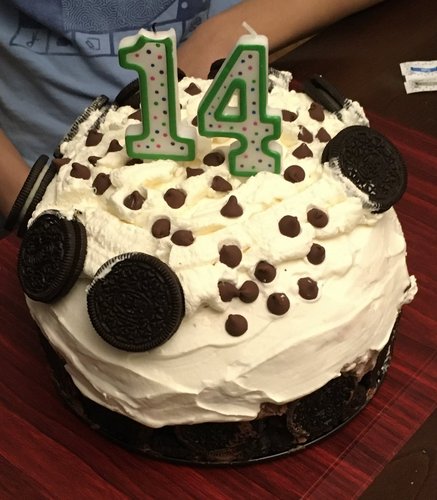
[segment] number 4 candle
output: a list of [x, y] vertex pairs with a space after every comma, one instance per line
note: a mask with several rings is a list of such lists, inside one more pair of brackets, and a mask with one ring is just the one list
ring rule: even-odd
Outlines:
[[[233, 51], [223, 64], [201, 102], [198, 111], [198, 129], [200, 134], [209, 137], [221, 136], [238, 139], [230, 150], [228, 160], [231, 174], [241, 176], [250, 176], [262, 171], [281, 173], [281, 152], [280, 145], [271, 142], [281, 136], [281, 115], [270, 114], [267, 106], [268, 90], [268, 42], [266, 37], [253, 33], [240, 37]], [[237, 96], [238, 107], [231, 106], [232, 96]]]
[[191, 127], [182, 127], [180, 123], [180, 111], [177, 87], [176, 38], [174, 29], [155, 33], [141, 29], [137, 35], [127, 37], [121, 40], [119, 48], [119, 61], [121, 66], [138, 72], [141, 102], [142, 124], [128, 127], [126, 137], [126, 149], [129, 156], [147, 159], [170, 159], [184, 161], [189, 161], [195, 159], [195, 133]]

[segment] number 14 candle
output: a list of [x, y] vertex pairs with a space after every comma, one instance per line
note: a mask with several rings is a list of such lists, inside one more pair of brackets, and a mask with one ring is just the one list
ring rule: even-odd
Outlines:
[[[274, 140], [281, 136], [281, 116], [268, 109], [268, 42], [266, 37], [255, 33], [246, 25], [250, 33], [240, 37], [233, 51], [223, 64], [199, 105], [198, 116], [198, 134], [210, 137], [222, 136], [237, 140], [230, 147], [228, 161], [231, 174], [241, 176], [250, 176], [262, 171], [281, 173], [281, 148]], [[168, 159], [187, 161], [196, 159], [195, 128], [181, 126], [177, 82], [176, 47], [175, 31], [151, 32], [141, 29], [137, 35], [124, 38], [120, 43], [119, 54], [120, 66], [138, 71], [140, 91], [142, 124], [129, 126], [126, 136], [126, 147], [128, 155], [135, 158]]]
[[[268, 96], [268, 42], [266, 37], [254, 33], [241, 36], [233, 51], [224, 63], [201, 102], [198, 111], [198, 128], [200, 134], [209, 137], [222, 136], [237, 139], [236, 143], [230, 148], [228, 160], [231, 174], [241, 176], [251, 176], [263, 170], [278, 174], [281, 169], [281, 152], [280, 145], [271, 142], [281, 136], [281, 115], [268, 114], [267, 100]], [[237, 97], [238, 107], [230, 105], [233, 96]]]

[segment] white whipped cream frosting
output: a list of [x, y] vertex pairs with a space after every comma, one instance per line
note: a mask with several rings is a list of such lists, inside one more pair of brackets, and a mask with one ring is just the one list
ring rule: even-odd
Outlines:
[[[86, 136], [100, 114], [97, 110], [80, 126], [76, 137], [60, 146], [64, 156], [91, 168], [90, 180], [71, 177], [71, 162], [61, 167], [32, 218], [47, 210], [58, 210], [68, 218], [77, 217], [86, 227], [88, 248], [83, 273], [75, 286], [63, 299], [49, 305], [28, 300], [31, 313], [56, 351], [66, 360], [67, 369], [81, 393], [102, 405], [154, 428], [174, 424], [235, 421], [257, 418], [262, 403], [284, 404], [310, 393], [386, 344], [402, 305], [413, 299], [417, 287], [406, 266], [406, 244], [394, 209], [378, 215], [363, 208], [363, 195], [355, 192], [327, 165], [321, 165], [321, 154], [326, 144], [315, 137], [322, 126], [332, 138], [347, 125], [368, 124], [361, 107], [354, 102], [340, 118], [325, 110], [323, 123], [311, 118], [308, 111], [312, 101], [305, 94], [287, 90], [289, 76], [272, 78], [274, 85], [269, 95], [269, 107], [292, 111], [299, 116], [294, 122], [284, 122], [281, 140], [283, 172], [288, 166], [299, 164], [305, 171], [305, 180], [292, 184], [279, 175], [263, 172], [249, 178], [231, 177], [226, 164], [211, 168], [202, 163], [203, 156], [216, 148], [226, 153], [231, 141], [198, 137], [197, 158], [193, 162], [153, 161], [129, 166], [126, 151], [106, 153], [113, 138], [123, 145], [126, 126], [137, 122], [129, 117], [135, 110], [128, 106], [110, 109], [98, 130], [104, 134], [99, 145], [85, 147]], [[143, 353], [128, 353], [108, 345], [95, 331], [87, 314], [86, 291], [99, 267], [114, 256], [135, 251], [154, 255], [170, 266], [179, 278], [184, 291], [186, 314], [177, 332], [164, 345]], [[190, 125], [210, 81], [186, 79], [179, 83], [182, 122]], [[261, 291], [256, 301], [247, 305], [237, 298], [223, 303], [218, 292], [218, 281], [230, 281], [239, 288], [247, 280], [255, 281]], [[159, 218], [169, 218], [172, 230], [190, 229], [196, 239], [191, 246], [175, 246], [168, 237], [157, 239], [151, 235], [151, 226]], [[219, 261], [219, 250], [223, 244], [235, 244], [242, 250], [241, 264], [232, 269]], [[265, 305], [269, 295], [276, 292], [287, 294], [291, 308], [282, 316], [273, 315]], [[241, 314], [248, 320], [248, 330], [238, 338], [227, 334], [224, 324], [229, 314]], [[292, 153], [302, 142], [297, 138], [302, 125], [315, 136], [309, 146], [314, 156], [298, 160]], [[280, 233], [277, 222], [286, 214], [298, 217], [302, 232], [292, 239]], [[299, 296], [297, 280], [307, 276], [318, 282], [318, 298], [308, 301]], [[277, 273], [272, 283], [260, 283], [254, 276], [255, 265], [263, 259], [276, 267]], [[182, 189], [187, 196], [183, 207], [171, 209], [162, 196], [170, 188]], [[307, 222], [307, 211], [315, 206], [330, 216], [328, 224], [319, 230]], [[220, 210], [232, 194], [244, 210], [242, 217], [224, 218]], [[122, 202], [132, 191], [139, 191], [147, 199], [140, 210], [129, 210]], [[91, 186], [99, 172], [109, 174], [112, 186], [98, 197]], [[325, 261], [315, 266], [305, 258], [314, 242], [326, 249]], [[210, 187], [213, 177], [218, 175], [229, 181], [233, 189], [229, 193], [217, 192]], [[205, 169], [202, 175], [187, 178], [186, 166]], [[192, 81], [203, 91], [194, 97], [184, 91]], [[88, 161], [89, 156], [101, 156], [95, 167]]]

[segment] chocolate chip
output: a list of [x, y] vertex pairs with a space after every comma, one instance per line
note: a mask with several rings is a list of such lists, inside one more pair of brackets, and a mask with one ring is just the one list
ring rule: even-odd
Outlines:
[[239, 292], [237, 288], [233, 283], [224, 281], [220, 281], [218, 284], [219, 293], [220, 297], [223, 302], [229, 302], [234, 298], [239, 296]]
[[299, 128], [298, 139], [302, 141], [307, 143], [311, 143], [313, 140], [313, 136], [311, 132], [305, 127], [303, 126], [299, 126]]
[[171, 233], [170, 232], [171, 225], [169, 220], [165, 218], [163, 218], [156, 220], [153, 224], [151, 230], [152, 234], [154, 237], [159, 239], [167, 236]]
[[171, 241], [175, 244], [181, 246], [190, 246], [194, 241], [194, 237], [191, 231], [189, 230], [177, 230], [171, 237]]
[[266, 261], [259, 261], [256, 266], [254, 274], [256, 278], [260, 281], [264, 283], [270, 283], [275, 279], [276, 275], [276, 268], [272, 265]]
[[267, 307], [269, 311], [273, 314], [278, 315], [283, 315], [288, 311], [290, 307], [290, 303], [288, 297], [283, 293], [273, 293], [268, 297], [267, 302]]
[[230, 314], [227, 319], [225, 323], [225, 328], [228, 334], [232, 336], [237, 337], [242, 335], [246, 332], [248, 328], [248, 324], [246, 319], [244, 316], [236, 314]]
[[186, 73], [182, 70], [183, 69], [177, 68], [177, 74], [178, 80], [179, 82], [185, 78], [186, 77]]
[[301, 297], [307, 300], [311, 300], [315, 299], [318, 295], [318, 287], [317, 282], [308, 277], [305, 277], [298, 280], [299, 294]]
[[203, 163], [208, 166], [218, 166], [224, 163], [225, 159], [225, 158], [224, 154], [220, 151], [213, 151], [209, 153], [203, 158]]
[[192, 82], [186, 89], [185, 87], [185, 92], [192, 96], [197, 95], [201, 93], [201, 89], [194, 83]]
[[114, 139], [110, 142], [107, 152], [108, 153], [121, 151], [123, 148], [119, 142], [115, 139]]
[[164, 195], [164, 199], [166, 202], [170, 207], [170, 208], [177, 209], [181, 207], [185, 202], [187, 194], [182, 190], [179, 189], [169, 188]]
[[300, 224], [298, 218], [294, 216], [289, 215], [282, 217], [278, 224], [280, 232], [285, 236], [290, 237], [296, 237], [300, 232]]
[[85, 179], [85, 180], [89, 179], [91, 175], [90, 170], [88, 167], [82, 164], [73, 161], [72, 166], [70, 173], [70, 176], [76, 178]]
[[328, 215], [323, 211], [317, 208], [311, 208], [307, 213], [307, 219], [310, 224], [317, 228], [322, 228], [326, 226], [328, 224], [329, 220]]
[[283, 109], [282, 112], [282, 117], [283, 121], [290, 122], [292, 122], [296, 120], [298, 116], [297, 114], [291, 111]]
[[103, 134], [94, 129], [89, 131], [86, 141], [85, 145], [88, 147], [92, 147], [98, 145], [101, 141], [103, 137]]
[[111, 183], [110, 176], [107, 174], [103, 173], [99, 173], [95, 178], [93, 183], [92, 186], [96, 195], [101, 195], [112, 185]]
[[322, 127], [322, 129], [321, 127], [316, 135], [316, 138], [321, 142], [329, 142], [331, 139], [331, 137], [327, 131]]
[[310, 251], [307, 255], [307, 258], [310, 263], [314, 265], [318, 265], [322, 263], [325, 259], [325, 248], [322, 246], [318, 244], [314, 243], [311, 247]]
[[186, 178], [195, 177], [193, 176], [198, 176], [204, 173], [204, 170], [200, 168], [195, 168], [187, 167], [186, 170]]
[[226, 180], [223, 177], [219, 176], [214, 176], [214, 177], [211, 184], [211, 188], [216, 191], [219, 192], [227, 192], [232, 190], [232, 185]]
[[124, 205], [128, 208], [132, 210], [137, 210], [141, 209], [145, 199], [138, 191], [134, 191], [124, 199]]
[[126, 166], [130, 166], [132, 165], [144, 163], [144, 160], [139, 158], [132, 158], [126, 162]]
[[198, 126], [198, 119], [197, 115], [192, 119], [191, 124], [196, 127]]
[[303, 159], [309, 157], [313, 157], [313, 154], [310, 148], [304, 143], [303, 143], [295, 149], [292, 153], [295, 157], [299, 159]]
[[259, 288], [257, 284], [253, 281], [247, 280], [241, 285], [239, 292], [239, 297], [242, 302], [247, 303], [252, 303], [258, 298], [259, 294]]
[[222, 58], [217, 60], [216, 60], [211, 64], [210, 69], [208, 74], [207, 79], [214, 79], [216, 75], [222, 66], [225, 60], [226, 59]]
[[323, 108], [319, 103], [313, 102], [310, 107], [309, 110], [309, 114], [311, 118], [317, 121], [322, 122], [324, 119], [324, 112]]
[[69, 158], [66, 157], [62, 158], [53, 158], [51, 162], [51, 164], [55, 167], [57, 171], [63, 166], [69, 163], [72, 160]]
[[224, 245], [219, 249], [220, 262], [221, 262], [229, 267], [233, 268], [237, 267], [240, 263], [242, 259], [242, 253], [239, 247], [235, 245]]
[[142, 117], [140, 108], [133, 113], [128, 116], [129, 119], [134, 119], [140, 121], [141, 121]]
[[287, 168], [284, 172], [284, 179], [290, 182], [295, 183], [303, 181], [305, 178], [305, 172], [302, 167], [301, 167], [297, 165], [293, 165], [288, 167]]
[[96, 166], [96, 163], [102, 158], [98, 156], [89, 156], [88, 159], [89, 163], [94, 166]]
[[243, 213], [243, 211], [242, 207], [238, 204], [238, 200], [235, 196], [231, 195], [228, 200], [226, 204], [224, 205], [220, 211], [221, 215], [225, 217], [232, 218], [240, 217]]

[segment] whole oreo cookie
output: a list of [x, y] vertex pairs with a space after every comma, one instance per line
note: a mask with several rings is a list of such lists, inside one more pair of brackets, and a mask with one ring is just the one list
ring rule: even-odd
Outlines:
[[25, 231], [28, 222], [36, 206], [41, 200], [47, 186], [56, 174], [56, 168], [50, 164], [48, 166], [48, 157], [42, 154], [36, 161], [32, 167], [17, 197], [5, 222], [4, 227], [7, 231], [12, 231], [18, 223], [20, 226], [19, 235], [21, 236]]
[[23, 289], [27, 296], [36, 301], [49, 303], [65, 295], [72, 288], [83, 268], [87, 248], [85, 227], [78, 221], [65, 219], [59, 212], [49, 211], [39, 216], [30, 227], [23, 238], [18, 257], [18, 276]]
[[88, 290], [87, 299], [89, 317], [98, 334], [111, 345], [119, 349], [132, 352], [140, 352], [152, 349], [166, 342], [177, 330], [184, 315], [184, 298], [182, 288], [176, 275], [165, 263], [150, 255], [141, 253], [126, 253], [110, 259], [98, 270]]
[[369, 197], [372, 213], [382, 213], [399, 201], [406, 189], [407, 181], [407, 171], [406, 166], [398, 150], [386, 137], [369, 127], [356, 125], [343, 129], [327, 144], [322, 155], [322, 162], [328, 162], [331, 167], [340, 169], [341, 173], [352, 182], [359, 189]]

